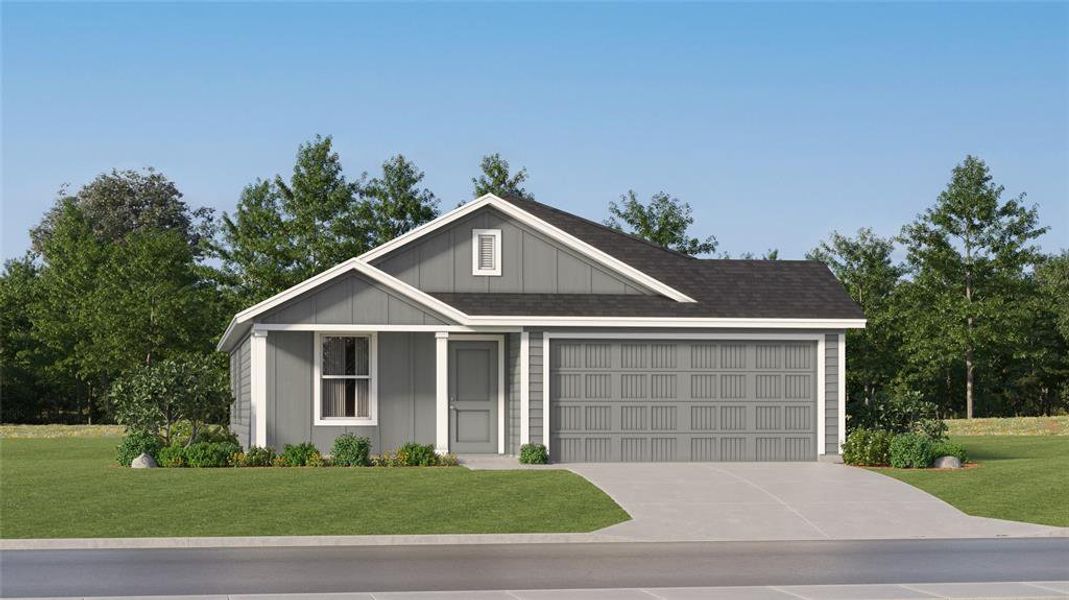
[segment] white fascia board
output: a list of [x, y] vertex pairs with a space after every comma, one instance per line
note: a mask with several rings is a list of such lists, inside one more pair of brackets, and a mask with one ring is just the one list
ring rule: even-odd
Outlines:
[[251, 321], [255, 317], [303, 294], [333, 279], [349, 272], [354, 271], [422, 305], [463, 325], [468, 318], [466, 314], [418, 289], [356, 258], [352, 258], [326, 270], [300, 283], [238, 313], [228, 326], [216, 348], [223, 349], [229, 345], [229, 337], [237, 325]]
[[373, 249], [356, 258], [366, 262], [376, 259], [414, 240], [438, 229], [486, 206], [490, 206], [552, 238], [570, 248], [627, 278], [651, 290], [680, 302], [696, 302], [692, 298], [658, 280], [541, 219], [494, 195], [487, 194]]
[[816, 329], [853, 329], [864, 328], [866, 323], [865, 319], [809, 319], [711, 318], [631, 317], [509, 316], [470, 316], [466, 322], [467, 326], [500, 326], [551, 327], [555, 326], [578, 327], [637, 327], [726, 328]]

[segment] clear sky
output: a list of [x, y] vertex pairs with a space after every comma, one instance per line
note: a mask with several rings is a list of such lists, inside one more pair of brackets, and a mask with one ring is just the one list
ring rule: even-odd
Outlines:
[[494, 151], [530, 171], [529, 189], [540, 200], [601, 221], [608, 203], [631, 187], [644, 197], [663, 189], [694, 206], [697, 234], [716, 234], [724, 251], [736, 253], [779, 247], [783, 258], [798, 258], [834, 229], [851, 232], [866, 224], [887, 236], [932, 203], [955, 165], [969, 152], [985, 158], [1009, 194], [1026, 192], [1052, 230], [1041, 242], [1046, 250], [1069, 246], [1069, 4], [571, 4], [48, 4], [2, 4], [2, 252], [8, 258], [28, 247], [27, 230], [49, 206], [62, 183], [80, 186], [105, 169], [153, 166], [177, 182], [189, 203], [232, 211], [242, 187], [259, 177], [289, 172], [297, 145], [318, 133], [333, 135], [348, 174], [375, 170], [390, 155], [402, 152], [427, 172], [426, 183], [449, 209], [469, 197], [480, 156]]

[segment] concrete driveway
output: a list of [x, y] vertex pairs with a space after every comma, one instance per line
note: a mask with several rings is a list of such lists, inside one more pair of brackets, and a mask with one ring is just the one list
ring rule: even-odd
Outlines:
[[598, 531], [599, 536], [648, 541], [780, 540], [1028, 537], [1069, 535], [1069, 528], [1059, 528], [969, 516], [944, 502], [912, 486], [867, 470], [830, 463], [759, 463], [665, 464], [579, 464], [566, 466], [601, 488], [633, 516], [633, 520]]

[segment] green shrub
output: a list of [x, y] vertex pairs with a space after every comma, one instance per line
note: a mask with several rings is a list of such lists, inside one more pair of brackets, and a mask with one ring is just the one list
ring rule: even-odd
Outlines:
[[429, 444], [424, 445], [413, 442], [408, 442], [396, 451], [396, 459], [404, 466], [436, 466], [438, 463], [438, 458], [433, 445]]
[[548, 452], [544, 444], [532, 443], [522, 445], [518, 462], [522, 464], [548, 464], [549, 460]]
[[320, 454], [315, 445], [309, 442], [305, 442], [297, 445], [286, 444], [281, 456], [287, 466], [297, 467], [302, 466], [308, 466], [309, 459], [314, 455]]
[[926, 418], [918, 420], [914, 423], [912, 431], [925, 436], [932, 440], [945, 440], [948, 429], [948, 425], [942, 419], [934, 418]]
[[271, 464], [272, 467], [286, 467], [290, 466], [286, 459], [282, 455], [277, 455], [273, 457]]
[[371, 443], [369, 438], [356, 436], [350, 432], [336, 437], [333, 443], [331, 453], [331, 458], [334, 465], [343, 466], [371, 466], [370, 455]]
[[865, 466], [885, 466], [890, 464], [890, 446], [895, 434], [885, 431], [860, 428], [851, 431], [842, 447], [842, 453], [843, 461], [847, 464]]
[[895, 436], [890, 445], [890, 465], [897, 468], [928, 468], [933, 460], [933, 443], [931, 439], [921, 434], [915, 433], [903, 433]]
[[945, 456], [953, 456], [958, 458], [963, 465], [967, 462], [967, 454], [965, 448], [961, 445], [955, 442], [948, 440], [940, 440], [933, 442], [931, 452], [932, 460]]
[[[233, 398], [229, 386], [226, 368], [226, 358], [219, 353], [181, 355], [138, 367], [124, 373], [111, 384], [107, 396], [109, 407], [119, 424], [126, 426], [126, 430], [159, 433], [167, 446], [175, 442], [174, 429], [181, 429], [183, 420], [198, 423], [198, 430], [208, 423], [226, 422], [228, 410]], [[190, 437], [187, 431], [185, 442]]]
[[395, 455], [389, 452], [384, 452], [384, 453], [373, 455], [370, 458], [371, 466], [376, 467], [390, 467], [405, 466], [399, 463]]
[[311, 454], [308, 458], [305, 466], [312, 467], [327, 467], [332, 466], [332, 461], [326, 457], [322, 456], [317, 450], [315, 453]]
[[272, 466], [275, 457], [274, 449], [253, 446], [249, 448], [244, 454], [237, 466], [246, 467], [267, 467]]
[[129, 467], [134, 459], [142, 453], [155, 457], [163, 446], [162, 442], [158, 436], [152, 433], [137, 431], [131, 431], [125, 436], [120, 444], [117, 448], [117, 462], [121, 465]]
[[456, 454], [448, 453], [443, 455], [438, 455], [438, 466], [454, 467], [459, 465], [459, 460]]
[[935, 439], [941, 439], [945, 434], [945, 425], [939, 417], [937, 405], [924, 399], [918, 392], [898, 389], [877, 394], [866, 403], [860, 402], [851, 402], [847, 411], [847, 420], [848, 433], [856, 429], [882, 430], [894, 433], [921, 432]]
[[241, 451], [240, 446], [227, 442], [214, 443], [210, 442], [200, 442], [192, 444], [185, 449], [185, 456], [188, 466], [196, 468], [214, 468], [230, 466], [233, 455]]
[[179, 445], [165, 446], [160, 450], [157, 459], [157, 463], [162, 467], [175, 468], [186, 467], [188, 464], [185, 453], [185, 448]]

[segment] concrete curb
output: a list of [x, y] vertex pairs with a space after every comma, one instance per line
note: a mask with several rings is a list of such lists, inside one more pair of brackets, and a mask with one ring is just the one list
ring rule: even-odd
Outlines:
[[[152, 596], [152, 600], [452, 600], [475, 598], [490, 600], [594, 600], [610, 598], [644, 598], [666, 600], [724, 600], [742, 598], [761, 598], [767, 600], [839, 600], [843, 598], [897, 600], [940, 598], [949, 600], [1006, 599], [1069, 599], [1069, 581], [1039, 582], [1016, 582], [810, 585], [714, 587], [557, 589], [393, 592], [353, 592], [183, 595], [179, 596]], [[83, 597], [83, 596], [57, 598], [53, 600], [145, 600], [143, 596]]]
[[[394, 546], [529, 544], [583, 544], [626, 543], [631, 544], [698, 543], [797, 542], [824, 542], [961, 539], [990, 539], [983, 536], [950, 538], [937, 536], [925, 537], [880, 537], [847, 539], [816, 537], [753, 539], [721, 538], [709, 539], [643, 538], [595, 533], [530, 534], [471, 534], [348, 536], [256, 536], [232, 537], [122, 538], [0, 539], [0, 551], [49, 550], [112, 550], [137, 549], [229, 548], [353, 547]], [[1069, 527], [1057, 530], [1029, 535], [999, 536], [999, 539], [1032, 539], [1069, 537]]]
[[151, 549], [172, 548], [249, 548], [274, 547], [429, 545], [530, 544], [589, 543], [622, 542], [634, 543], [641, 540], [591, 533], [558, 534], [470, 534], [351, 536], [271, 536], [215, 537], [135, 538], [67, 538], [45, 539], [0, 539], [0, 551], [21, 550]]

